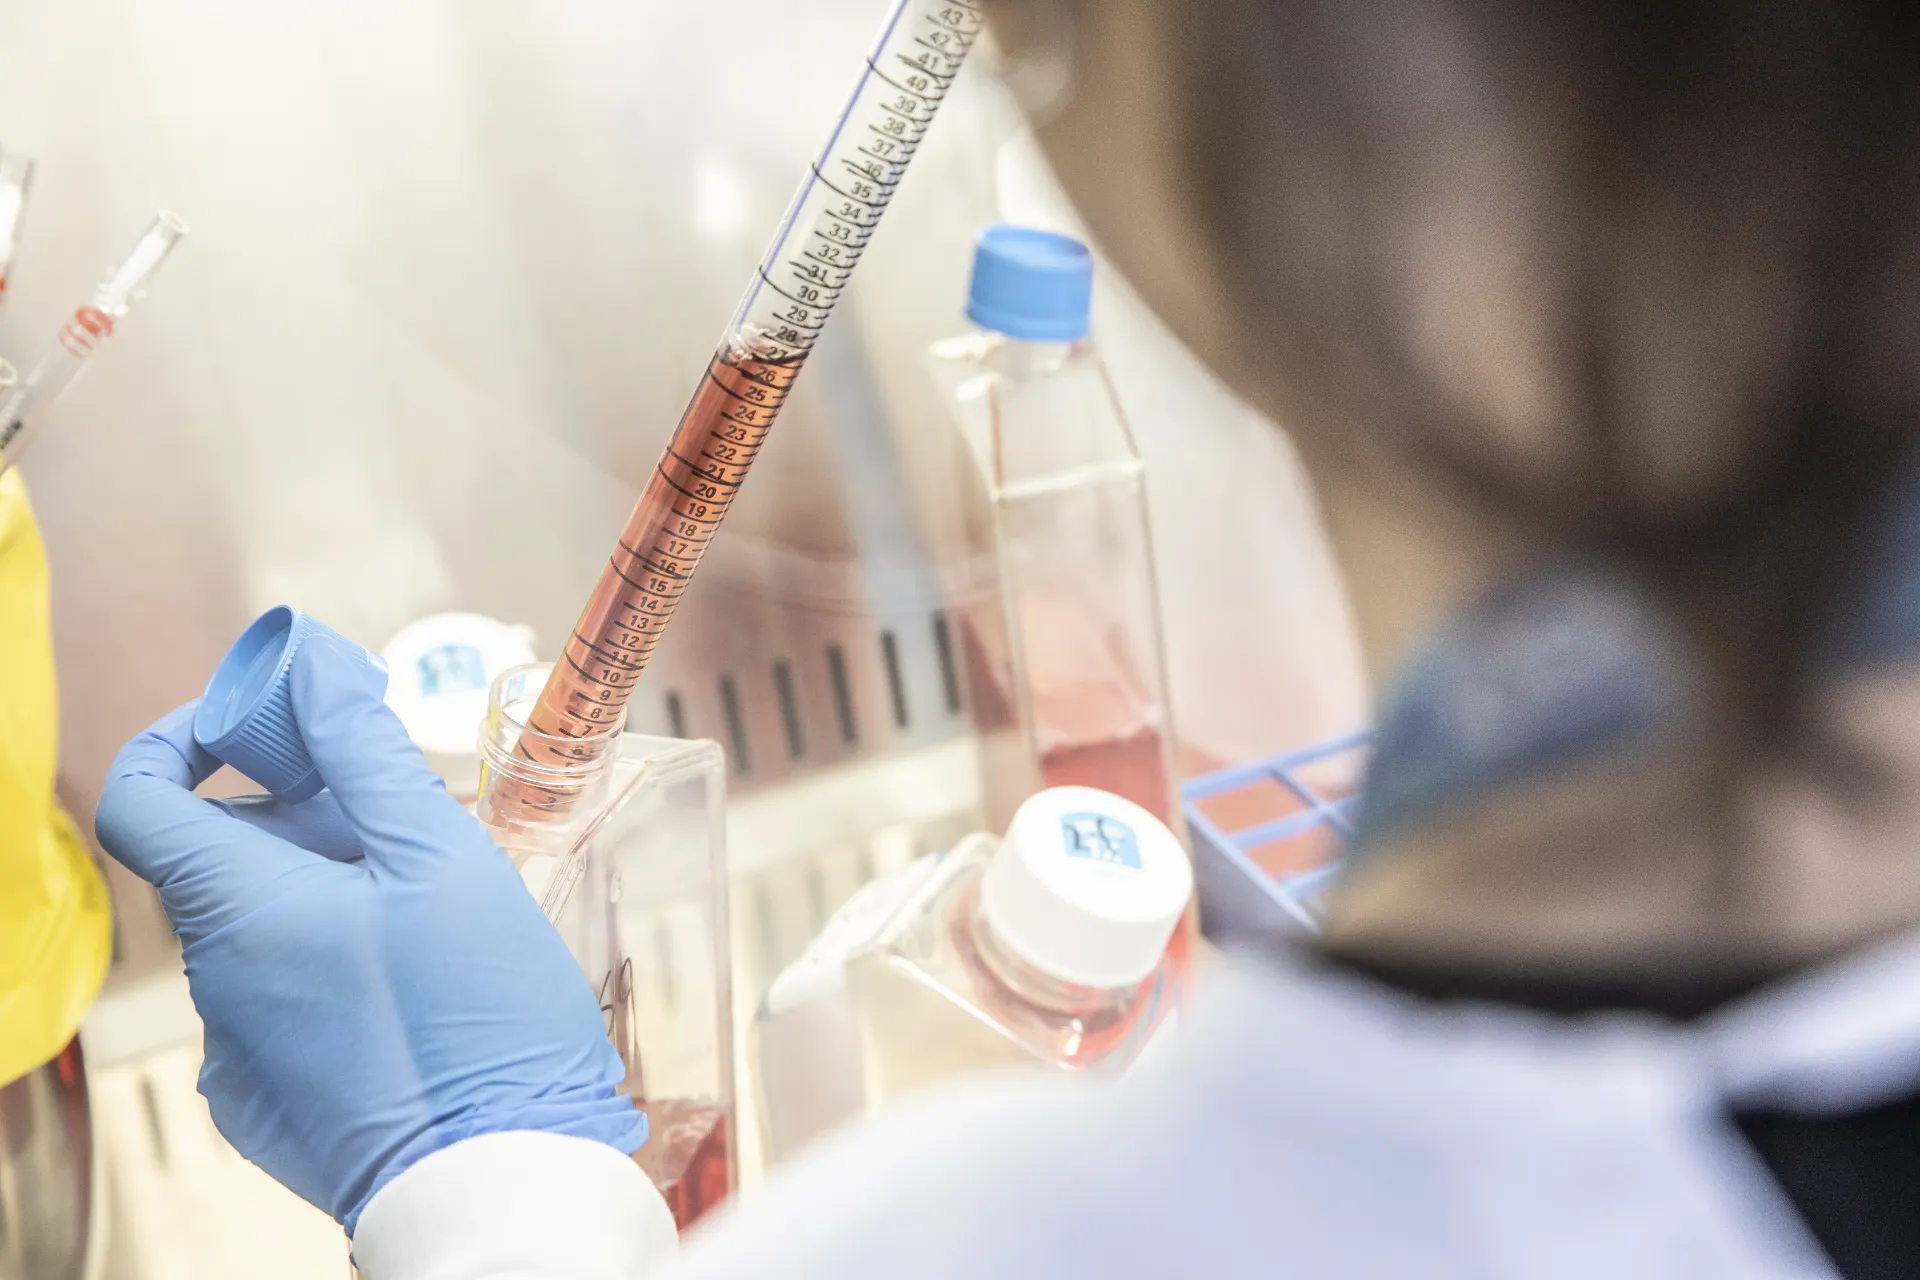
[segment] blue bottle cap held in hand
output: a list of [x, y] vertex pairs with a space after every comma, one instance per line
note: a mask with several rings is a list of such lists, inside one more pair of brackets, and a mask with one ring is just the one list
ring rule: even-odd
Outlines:
[[1085, 244], [1060, 233], [1001, 224], [986, 228], [976, 243], [966, 315], [981, 327], [1026, 341], [1067, 342], [1082, 339], [1088, 331], [1094, 258]]
[[277, 797], [294, 804], [311, 798], [325, 787], [298, 729], [291, 700], [291, 671], [299, 648], [317, 634], [332, 637], [384, 674], [384, 664], [363, 649], [305, 612], [282, 605], [267, 610], [244, 631], [215, 669], [193, 719], [194, 740], [211, 755], [250, 778]]
[[[447, 792], [382, 697], [387, 678], [360, 647], [313, 628], [293, 647], [279, 634], [286, 610], [234, 659], [242, 676], [234, 719], [270, 684], [283, 685], [300, 742], [326, 787], [304, 804], [258, 796], [211, 800], [194, 792], [221, 765], [193, 736], [199, 704], [181, 706], [127, 744], [108, 771], [95, 828], [106, 852], [154, 887], [180, 941], [188, 985], [203, 1024], [200, 1087], [219, 1132], [243, 1155], [353, 1232], [366, 1205], [412, 1164], [472, 1136], [531, 1130], [592, 1141], [629, 1155], [647, 1139], [647, 1119], [620, 1090], [626, 1070], [608, 1037], [594, 990], [489, 832]], [[672, 1233], [663, 1201], [653, 1213], [663, 1233]]]

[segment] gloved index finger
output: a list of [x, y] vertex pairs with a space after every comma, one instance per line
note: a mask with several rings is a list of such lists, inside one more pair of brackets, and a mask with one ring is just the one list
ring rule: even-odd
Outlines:
[[191, 790], [219, 768], [219, 762], [195, 743], [191, 723], [197, 703], [189, 703], [167, 715], [127, 743], [110, 766], [96, 813], [95, 830], [104, 849], [141, 878], [164, 890], [190, 876], [216, 895], [237, 891], [263, 874], [275, 874], [296, 859], [298, 851], [280, 841], [263, 838]]
[[146, 777], [167, 781], [177, 789], [191, 792], [221, 767], [221, 762], [199, 746], [193, 735], [192, 722], [200, 701], [195, 699], [171, 711], [125, 744], [108, 770], [108, 785], [121, 778]]

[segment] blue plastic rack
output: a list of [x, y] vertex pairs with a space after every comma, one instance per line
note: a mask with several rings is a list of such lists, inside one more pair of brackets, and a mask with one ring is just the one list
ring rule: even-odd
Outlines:
[[[1365, 752], [1372, 735], [1363, 730], [1296, 750], [1197, 776], [1182, 785], [1184, 811], [1193, 842], [1200, 917], [1206, 937], [1218, 944], [1251, 937], [1263, 938], [1318, 932], [1323, 892], [1339, 877], [1344, 846], [1351, 835], [1358, 795], [1319, 785], [1318, 775], [1342, 758]], [[1270, 790], [1274, 783], [1304, 803], [1303, 809], [1230, 831], [1208, 816], [1199, 803], [1262, 787]], [[1329, 828], [1343, 850], [1324, 864], [1277, 877], [1261, 867], [1253, 855], [1259, 848], [1305, 835], [1319, 828]], [[1357, 765], [1338, 780], [1357, 788], [1359, 771]]]

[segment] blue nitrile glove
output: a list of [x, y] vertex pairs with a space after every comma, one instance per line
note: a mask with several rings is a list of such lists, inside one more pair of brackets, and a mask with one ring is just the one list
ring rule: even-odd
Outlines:
[[219, 765], [192, 740], [192, 703], [168, 715], [121, 750], [109, 773], [95, 823], [103, 847], [155, 887], [180, 939], [194, 1002], [205, 1024], [205, 1063], [198, 1081], [220, 1132], [245, 1156], [351, 1230], [371, 1195], [417, 1160], [466, 1137], [503, 1130], [539, 1130], [600, 1140], [630, 1154], [646, 1139], [646, 1118], [614, 1089], [624, 1076], [591, 988], [505, 855], [432, 773], [382, 699], [382, 677], [361, 656], [322, 636], [299, 648], [292, 676], [293, 704], [305, 744], [330, 790], [298, 806], [269, 799], [211, 802], [190, 791]]

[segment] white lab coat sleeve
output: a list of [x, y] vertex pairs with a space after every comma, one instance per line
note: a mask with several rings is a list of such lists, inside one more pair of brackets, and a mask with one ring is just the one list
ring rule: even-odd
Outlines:
[[379, 1191], [363, 1211], [353, 1241], [354, 1260], [365, 1280], [643, 1280], [663, 1272], [678, 1250], [674, 1223], [661, 1195], [631, 1159], [601, 1142], [546, 1133], [515, 1131], [472, 1137], [425, 1157]]

